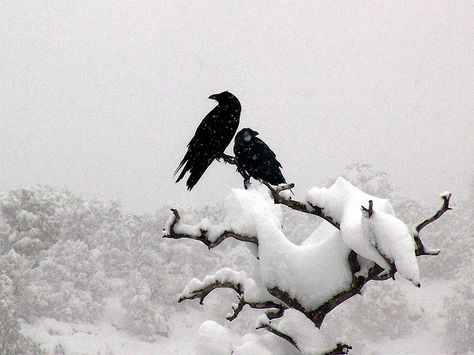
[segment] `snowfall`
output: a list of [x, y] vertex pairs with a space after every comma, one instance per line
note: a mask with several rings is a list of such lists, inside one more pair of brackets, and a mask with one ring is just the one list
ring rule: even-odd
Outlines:
[[[129, 215], [117, 204], [83, 200], [70, 192], [39, 186], [9, 191], [0, 200], [0, 353], [5, 354], [244, 354], [322, 354], [341, 342], [352, 346], [351, 354], [444, 354], [467, 353], [474, 350], [473, 243], [474, 190], [469, 196], [452, 201], [453, 209], [423, 230], [419, 235], [427, 246], [441, 249], [440, 255], [416, 257], [413, 230], [417, 224], [435, 213], [439, 206], [425, 206], [398, 193], [384, 173], [363, 165], [355, 165], [324, 187], [313, 187], [300, 199], [309, 210], [317, 206], [339, 226], [340, 230], [316, 216], [293, 211], [284, 206], [275, 204], [267, 188], [255, 182], [250, 189], [230, 189], [227, 197], [213, 205], [198, 209], [188, 206], [164, 206], [150, 215]], [[314, 310], [351, 285], [352, 275], [347, 259], [351, 249], [357, 253], [363, 276], [376, 263], [388, 273], [393, 263], [397, 270], [394, 279], [367, 282], [361, 292], [330, 312], [319, 329], [300, 312], [289, 308], [281, 318], [269, 320], [264, 311], [245, 307], [232, 322], [228, 320], [240, 300], [232, 289], [217, 289], [208, 294], [201, 305], [196, 297], [201, 290], [217, 282], [237, 285], [247, 303], [271, 302], [283, 303], [267, 291], [273, 288], [283, 290], [307, 310]], [[257, 238], [258, 246], [229, 238], [211, 250], [197, 240], [162, 238], [174, 233], [197, 237], [203, 234], [212, 243], [225, 231]], [[300, 352], [286, 340], [260, 328], [266, 324], [290, 336], [298, 345]], [[177, 208], [182, 218], [176, 223], [170, 208]], [[369, 200], [374, 209], [368, 214]]]

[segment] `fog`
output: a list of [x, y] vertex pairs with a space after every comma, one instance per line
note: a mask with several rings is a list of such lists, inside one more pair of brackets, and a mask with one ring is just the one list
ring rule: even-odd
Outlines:
[[242, 104], [240, 127], [253, 127], [276, 153], [284, 168], [285, 177], [296, 184], [295, 193], [301, 195], [312, 186], [326, 184], [328, 180], [342, 174], [346, 166], [357, 161], [367, 161], [388, 173], [391, 180], [406, 195], [436, 204], [442, 191], [451, 190], [455, 197], [466, 193], [474, 170], [474, 2], [299, 2], [295, 3], [207, 2], [184, 3], [145, 1], [140, 3], [120, 1], [89, 2], [47, 1], [33, 3], [5, 1], [0, 4], [0, 192], [35, 184], [69, 189], [86, 198], [117, 199], [134, 211], [152, 211], [159, 206], [189, 203], [199, 205], [220, 201], [230, 188], [242, 185], [240, 177], [231, 166], [214, 162], [192, 192], [187, 191], [184, 183], [174, 184], [172, 176], [200, 120], [216, 105], [208, 96], [227, 89], [235, 94]]

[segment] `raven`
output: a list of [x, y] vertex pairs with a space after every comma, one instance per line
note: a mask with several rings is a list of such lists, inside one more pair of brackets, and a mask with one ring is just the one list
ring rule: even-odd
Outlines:
[[207, 114], [198, 127], [193, 137], [188, 145], [188, 149], [183, 159], [174, 173], [174, 177], [183, 166], [185, 166], [175, 182], [179, 182], [188, 170], [190, 174], [186, 183], [188, 190], [191, 190], [199, 180], [205, 171], [216, 158], [220, 158], [231, 141], [238, 127], [239, 123], [241, 108], [240, 102], [234, 95], [227, 91], [221, 93], [209, 96], [209, 98], [217, 101], [218, 105], [211, 111]]
[[257, 138], [258, 132], [255, 131], [249, 128], [244, 128], [238, 132], [235, 138], [234, 148], [233, 148], [237, 165], [239, 169], [241, 169], [253, 178], [265, 181], [273, 185], [277, 185], [283, 183], [287, 183], [281, 172], [281, 164], [276, 158], [275, 154], [261, 139]]

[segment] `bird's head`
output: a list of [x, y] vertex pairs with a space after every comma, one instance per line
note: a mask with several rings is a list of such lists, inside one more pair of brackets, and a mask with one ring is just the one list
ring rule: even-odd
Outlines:
[[236, 100], [236, 98], [234, 95], [227, 91], [225, 91], [218, 94], [214, 94], [209, 96], [209, 99], [212, 99], [218, 101], [219, 103], [229, 101]]
[[257, 136], [259, 133], [249, 128], [243, 128], [238, 134], [240, 138], [242, 138], [244, 141], [249, 142], [252, 138], [253, 137]]

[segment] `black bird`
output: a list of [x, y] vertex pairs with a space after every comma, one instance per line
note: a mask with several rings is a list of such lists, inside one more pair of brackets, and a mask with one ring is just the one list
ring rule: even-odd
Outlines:
[[209, 96], [209, 99], [215, 99], [219, 104], [210, 112], [206, 116], [199, 125], [194, 136], [188, 144], [188, 149], [183, 159], [180, 163], [174, 174], [175, 176], [184, 165], [184, 167], [176, 181], [179, 182], [184, 176], [187, 171], [191, 172], [186, 183], [188, 190], [191, 190], [199, 180], [205, 171], [216, 158], [220, 158], [231, 141], [238, 127], [239, 123], [241, 108], [240, 102], [234, 95], [227, 91], [221, 93]]
[[275, 154], [261, 139], [257, 138], [258, 132], [255, 131], [249, 128], [244, 128], [238, 132], [235, 138], [234, 148], [234, 153], [238, 168], [244, 170], [249, 175], [255, 179], [260, 179], [273, 185], [277, 185], [283, 183], [287, 183], [281, 172], [282, 167]]

